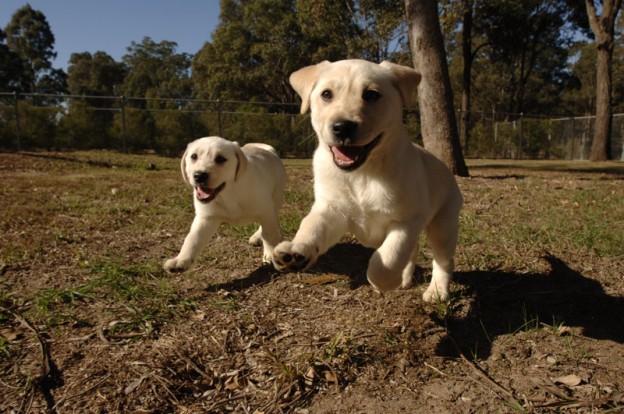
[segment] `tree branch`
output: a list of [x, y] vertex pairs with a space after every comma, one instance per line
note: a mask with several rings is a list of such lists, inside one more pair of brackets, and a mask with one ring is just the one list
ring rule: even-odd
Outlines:
[[595, 5], [593, 1], [594, 0], [585, 0], [585, 1], [587, 12], [588, 17], [591, 29], [597, 37], [599, 37], [600, 29], [598, 22]]

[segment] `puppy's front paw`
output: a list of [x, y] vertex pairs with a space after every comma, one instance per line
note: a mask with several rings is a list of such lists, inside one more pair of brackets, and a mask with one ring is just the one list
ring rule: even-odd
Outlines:
[[423, 296], [423, 301], [427, 303], [445, 302], [449, 299], [450, 295], [448, 289], [443, 288], [439, 286], [437, 287], [434, 285], [430, 285], [424, 293]]
[[165, 262], [163, 266], [164, 270], [170, 273], [178, 273], [183, 272], [189, 269], [192, 261], [186, 260], [182, 260], [177, 258], [170, 259]]
[[264, 264], [271, 264], [272, 262], [272, 252], [271, 250], [267, 250], [265, 249], [263, 253], [263, 257], [262, 262]]
[[317, 253], [314, 247], [299, 245], [295, 245], [290, 242], [282, 242], [273, 250], [272, 259], [274, 267], [279, 271], [284, 272], [305, 270], [315, 262]]

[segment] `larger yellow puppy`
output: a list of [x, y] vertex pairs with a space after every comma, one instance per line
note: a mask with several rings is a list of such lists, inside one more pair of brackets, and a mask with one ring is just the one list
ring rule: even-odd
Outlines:
[[307, 269], [347, 232], [353, 233], [361, 244], [377, 249], [369, 261], [367, 276], [370, 283], [381, 292], [411, 285], [415, 265], [417, 260], [419, 235], [425, 229], [434, 256], [432, 279], [422, 298], [426, 301], [447, 300], [454, 264], [453, 260], [458, 234], [458, 217], [463, 200], [453, 175], [440, 160], [410, 140], [402, 122], [402, 107], [410, 104], [412, 96], [420, 80], [420, 75], [413, 69], [386, 62], [378, 64], [362, 60], [345, 60], [332, 63], [326, 62], [304, 68], [291, 75], [290, 82], [302, 99], [301, 114], [311, 109], [312, 124], [319, 141], [313, 160], [315, 200], [310, 212], [303, 220], [292, 242], [283, 241], [273, 251], [273, 266], [282, 271]]

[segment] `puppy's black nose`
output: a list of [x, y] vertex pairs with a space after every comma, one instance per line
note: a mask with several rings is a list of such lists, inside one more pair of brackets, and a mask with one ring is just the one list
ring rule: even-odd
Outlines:
[[208, 180], [208, 176], [209, 176], [207, 172], [200, 171], [196, 171], [193, 175], [194, 181], [199, 184], [205, 184]]
[[358, 125], [354, 122], [346, 120], [340, 120], [342, 121], [337, 121], [332, 124], [332, 130], [335, 136], [339, 139], [343, 140], [353, 139], [356, 130]]

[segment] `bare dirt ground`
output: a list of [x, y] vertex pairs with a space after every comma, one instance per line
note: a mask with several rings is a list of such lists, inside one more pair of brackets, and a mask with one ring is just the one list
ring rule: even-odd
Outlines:
[[[184, 188], [175, 159], [92, 152], [85, 153], [0, 154], [0, 412], [13, 413], [213, 413], [557, 413], [624, 412], [624, 165], [620, 163], [594, 164], [584, 163], [471, 161], [471, 178], [459, 180], [465, 198], [452, 299], [447, 303], [424, 305], [420, 298], [431, 269], [426, 245], [414, 288], [380, 296], [366, 283], [365, 270], [371, 252], [347, 237], [321, 259], [309, 273], [279, 274], [271, 267], [261, 265], [261, 252], [245, 241], [256, 228], [225, 226], [202, 255], [194, 270], [182, 275], [166, 275], [161, 262], [177, 253], [193, 216], [189, 189]], [[310, 163], [287, 161], [288, 189], [281, 219], [287, 237], [291, 237], [312, 203]]]

